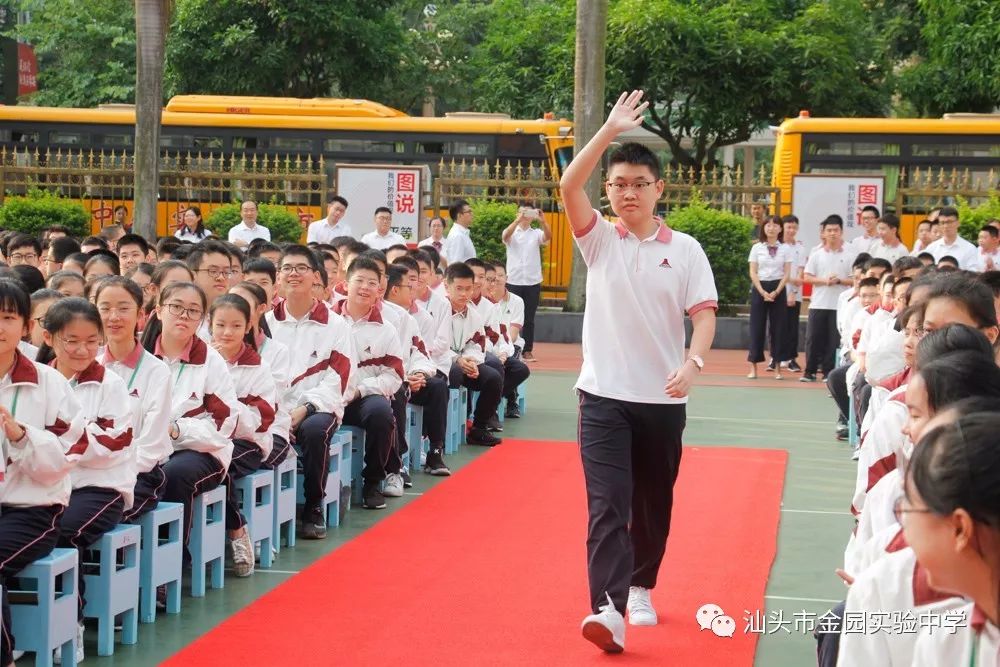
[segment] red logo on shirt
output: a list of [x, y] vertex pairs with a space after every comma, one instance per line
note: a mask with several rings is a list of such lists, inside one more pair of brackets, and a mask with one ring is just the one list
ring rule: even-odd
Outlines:
[[659, 266], [662, 268], [672, 268], [669, 262], [668, 258], [664, 258]]

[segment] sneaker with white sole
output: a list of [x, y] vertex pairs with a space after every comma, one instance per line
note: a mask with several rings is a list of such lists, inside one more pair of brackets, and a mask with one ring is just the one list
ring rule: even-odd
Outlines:
[[[84, 625], [79, 622], [78, 627], [75, 660], [77, 664], [81, 663], [85, 659], [83, 638], [84, 632]], [[62, 665], [62, 653], [61, 649], [56, 649], [53, 653], [53, 663], [57, 665]]]
[[583, 621], [581, 628], [583, 637], [607, 653], [620, 653], [624, 651], [625, 641], [625, 619], [616, 609], [608, 593], [607, 595], [608, 603], [599, 607], [599, 613], [589, 615]]
[[249, 534], [249, 529], [245, 525], [243, 535], [232, 539], [230, 543], [234, 568], [234, 572], [237, 577], [247, 577], [253, 575], [255, 564], [255, 558], [254, 545]]
[[402, 476], [397, 473], [391, 473], [386, 476], [382, 493], [386, 497], [402, 497], [404, 493], [404, 482]]
[[653, 626], [657, 624], [658, 618], [655, 610], [652, 605], [650, 598], [650, 590], [639, 586], [631, 586], [629, 590], [629, 595], [627, 605], [629, 624], [635, 626]]

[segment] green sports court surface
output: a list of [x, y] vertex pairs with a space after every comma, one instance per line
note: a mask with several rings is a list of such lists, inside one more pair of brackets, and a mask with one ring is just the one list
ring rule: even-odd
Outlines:
[[[769, 379], [753, 382], [742, 379], [747, 369], [738, 361], [744, 353], [715, 351], [708, 360], [715, 372], [704, 376], [689, 405], [685, 445], [780, 449], [789, 451], [775, 561], [766, 587], [765, 609], [729, 610], [742, 631], [744, 611], [785, 619], [784, 629], [772, 622], [758, 642], [755, 664], [773, 667], [815, 664], [815, 640], [793, 623], [795, 618], [816, 618], [845, 596], [846, 589], [833, 572], [842, 562], [843, 547], [853, 522], [848, 510], [855, 466], [846, 445], [833, 440], [831, 400], [821, 386], [800, 384], [796, 374], [779, 383]], [[117, 645], [114, 657], [97, 658], [92, 633], [88, 633], [86, 665], [150, 665], [159, 663], [237, 611], [414, 499], [433, 485], [449, 481], [417, 474], [407, 496], [391, 503], [386, 511], [351, 510], [341, 528], [331, 529], [326, 541], [299, 541], [293, 549], [283, 549], [271, 570], [259, 570], [249, 579], [226, 578], [225, 588], [196, 600], [184, 594], [180, 616], [159, 615], [155, 624], [140, 626], [139, 644], [132, 646]], [[574, 440], [576, 428], [576, 399], [571, 389], [576, 375], [572, 370], [541, 370], [546, 367], [570, 369], [579, 350], [570, 346], [538, 346], [539, 364], [535, 365], [528, 389], [528, 414], [521, 420], [507, 420], [504, 437], [528, 440]], [[420, 574], [411, 563], [400, 569], [399, 596], [420, 595]], [[448, 461], [455, 473], [484, 451], [465, 446]], [[564, 364], [546, 364], [545, 355], [560, 356]], [[581, 618], [587, 611], [581, 599]]]

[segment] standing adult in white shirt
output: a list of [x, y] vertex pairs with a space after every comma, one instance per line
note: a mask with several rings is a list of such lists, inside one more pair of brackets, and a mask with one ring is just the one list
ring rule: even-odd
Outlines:
[[843, 244], [846, 250], [856, 255], [862, 253], [866, 253], [871, 254], [871, 249], [874, 243], [879, 240], [879, 236], [877, 232], [877, 223], [881, 216], [878, 207], [869, 205], [862, 208], [860, 215], [860, 221], [863, 228], [863, 232], [861, 236], [855, 238], [850, 242]]
[[406, 244], [405, 239], [399, 234], [391, 230], [392, 218], [392, 211], [386, 207], [378, 207], [375, 211], [374, 219], [376, 230], [364, 235], [361, 240], [371, 248], [383, 251], [391, 246], [399, 244]]
[[807, 362], [801, 382], [815, 382], [817, 370], [828, 374], [834, 367], [834, 354], [841, 340], [837, 327], [837, 308], [839, 295], [851, 285], [852, 264], [855, 254], [845, 249], [843, 241], [843, 219], [835, 214], [827, 217], [821, 224], [821, 236], [824, 243], [823, 247], [812, 252], [804, 270], [804, 281], [814, 286], [808, 315], [806, 349]]
[[803, 272], [808, 256], [808, 252], [803, 243], [797, 240], [797, 233], [799, 229], [799, 220], [794, 214], [782, 217], [783, 224], [784, 242], [791, 252], [792, 258], [792, 264], [786, 290], [788, 309], [786, 315], [786, 327], [783, 339], [783, 349], [781, 368], [787, 367], [791, 372], [798, 372], [802, 370], [797, 361], [799, 342], [799, 332], [802, 296]]
[[[542, 279], [541, 248], [550, 242], [552, 234], [551, 229], [540, 210], [522, 205], [518, 211], [518, 216], [502, 233], [502, 241], [507, 248], [506, 259], [507, 289], [522, 298], [525, 307], [523, 332], [524, 344], [522, 359], [528, 362], [536, 361], [533, 354], [534, 320], [540, 298]], [[536, 220], [540, 227], [531, 227]]]
[[267, 241], [271, 240], [270, 230], [265, 227], [257, 224], [258, 214], [258, 204], [254, 201], [248, 200], [241, 203], [241, 222], [230, 229], [228, 235], [228, 241], [240, 248], [246, 248], [252, 240], [259, 238]]
[[446, 240], [444, 236], [444, 220], [439, 216], [434, 216], [429, 222], [429, 227], [431, 236], [424, 239], [418, 243], [418, 247], [431, 246], [439, 253], [442, 253]]
[[940, 210], [937, 221], [937, 228], [941, 233], [941, 238], [935, 241], [928, 246], [926, 251], [934, 257], [935, 263], [939, 262], [943, 256], [951, 256], [958, 261], [960, 270], [979, 271], [979, 251], [973, 244], [958, 235], [959, 225], [959, 214], [956, 208], [948, 206]]
[[307, 233], [307, 243], [329, 244], [334, 239], [340, 237], [355, 237], [352, 228], [343, 218], [348, 207], [348, 201], [343, 197], [335, 194], [329, 197], [326, 218], [310, 223]]
[[448, 234], [443, 253], [449, 263], [462, 262], [477, 256], [475, 248], [471, 238], [469, 229], [473, 220], [473, 210], [466, 200], [457, 200], [449, 209], [449, 214], [453, 222]]
[[[591, 615], [583, 619], [582, 636], [609, 654], [624, 651], [625, 622], [620, 610], [627, 610], [632, 625], [654, 625], [659, 621], [650, 597], [665, 550], [673, 503], [673, 487], [679, 471], [687, 398], [713, 341], [718, 297], [711, 268], [702, 246], [693, 237], [670, 229], [654, 215], [664, 187], [659, 161], [653, 152], [638, 143], [625, 143], [609, 156], [607, 193], [619, 223], [610, 223], [594, 210], [584, 186], [616, 136], [640, 126], [646, 107], [640, 90], [621, 95], [603, 126], [565, 169], [560, 186], [571, 229], [588, 268], [587, 301], [583, 327], [583, 364], [578, 382], [580, 451], [585, 475], [589, 518], [587, 546]], [[689, 352], [685, 353], [684, 312], [693, 323]]]
[[783, 227], [779, 216], [767, 216], [759, 229], [758, 242], [753, 245], [748, 258], [750, 278], [752, 283], [750, 311], [750, 342], [748, 356], [751, 369], [747, 379], [757, 379], [758, 364], [764, 361], [764, 351], [767, 329], [770, 328], [770, 340], [771, 366], [776, 371], [775, 379], [781, 379], [779, 363], [785, 361], [781, 356], [787, 306], [785, 288], [792, 266], [792, 257], [789, 247], [782, 243]]
[[900, 221], [898, 217], [892, 214], [886, 214], [877, 222], [877, 232], [879, 239], [870, 245], [869, 254], [874, 258], [881, 258], [893, 263], [902, 257], [909, 255], [909, 249], [899, 240], [899, 233]]

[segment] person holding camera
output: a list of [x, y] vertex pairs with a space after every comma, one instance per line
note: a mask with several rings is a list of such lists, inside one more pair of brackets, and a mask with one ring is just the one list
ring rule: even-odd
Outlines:
[[509, 291], [521, 297], [524, 302], [524, 324], [521, 334], [524, 340], [522, 359], [527, 362], [536, 361], [533, 354], [534, 320], [540, 298], [542, 278], [541, 257], [540, 248], [550, 243], [552, 232], [541, 210], [528, 206], [521, 206], [518, 210], [518, 216], [502, 233], [502, 241], [507, 248], [506, 271]]

